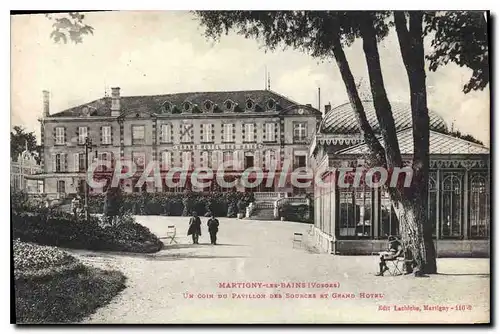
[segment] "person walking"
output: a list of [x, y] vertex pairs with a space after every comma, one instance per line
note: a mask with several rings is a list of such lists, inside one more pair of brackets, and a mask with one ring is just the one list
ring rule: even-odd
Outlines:
[[75, 196], [71, 202], [71, 209], [73, 213], [75, 221], [76, 220], [78, 220], [78, 216], [80, 204], [80, 200], [79, 200], [78, 196]]
[[201, 235], [201, 220], [195, 211], [193, 211], [192, 216], [190, 219], [189, 224], [187, 235], [192, 235], [193, 244], [198, 244], [198, 240]]
[[214, 214], [212, 214], [210, 219], [209, 219], [207, 223], [210, 236], [211, 244], [216, 246], [218, 227], [219, 227], [219, 223], [218, 219], [216, 219]]

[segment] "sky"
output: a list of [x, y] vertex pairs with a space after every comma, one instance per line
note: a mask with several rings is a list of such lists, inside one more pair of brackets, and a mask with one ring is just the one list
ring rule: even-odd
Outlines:
[[[260, 42], [232, 33], [215, 42], [206, 39], [199, 23], [191, 13], [183, 11], [139, 12], [86, 13], [86, 23], [95, 28], [94, 35], [86, 36], [81, 44], [57, 44], [50, 39], [51, 23], [44, 15], [29, 15], [11, 16], [11, 126], [20, 125], [40, 136], [38, 118], [42, 113], [42, 90], [49, 90], [51, 114], [103, 97], [106, 89], [110, 95], [110, 87], [120, 86], [122, 96], [164, 94], [181, 92], [265, 89], [265, 68], [270, 74], [271, 89], [300, 103], [318, 106], [318, 87], [321, 87], [321, 108], [330, 103], [334, 106], [347, 102], [347, 95], [336, 64], [332, 62], [321, 62], [304, 53], [290, 49], [267, 52]], [[442, 116], [450, 127], [472, 135], [489, 146], [489, 88], [464, 95], [462, 88], [472, 73], [469, 69], [450, 64], [434, 72], [427, 73], [428, 107]], [[402, 61], [396, 35], [393, 31], [379, 45], [383, 74], [389, 99], [393, 101], [409, 101], [408, 79]], [[359, 40], [345, 51], [356, 80], [365, 83], [365, 97], [368, 91], [368, 76], [361, 44]]]

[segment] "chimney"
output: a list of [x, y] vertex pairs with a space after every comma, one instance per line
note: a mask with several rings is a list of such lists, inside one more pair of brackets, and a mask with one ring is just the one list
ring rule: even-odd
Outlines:
[[110, 89], [112, 90], [111, 97], [111, 115], [112, 117], [116, 117], [120, 115], [120, 88], [118, 87], [114, 87]]
[[330, 103], [324, 106], [324, 115], [327, 115], [329, 111], [330, 113], [331, 109], [331, 105]]
[[307, 105], [305, 106], [312, 107], [312, 104], [305, 104]]
[[43, 117], [47, 117], [50, 116], [50, 92], [46, 90], [44, 90], [43, 93]]

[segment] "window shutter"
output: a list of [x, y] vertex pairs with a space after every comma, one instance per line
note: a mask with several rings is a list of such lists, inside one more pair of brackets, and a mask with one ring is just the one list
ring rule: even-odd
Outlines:
[[255, 122], [253, 125], [254, 136], [253, 134], [254, 142], [257, 142], [257, 125]]
[[63, 127], [64, 140], [64, 144], [67, 143], [67, 133], [66, 128]]
[[66, 153], [62, 154], [61, 155], [61, 159], [62, 157], [63, 161], [61, 161], [62, 167], [62, 171], [66, 172], [67, 170], [68, 172], [68, 154]]
[[160, 127], [159, 137], [160, 141], [160, 142], [164, 142], [165, 140], [164, 136], [165, 136], [164, 132], [166, 125], [164, 124], [163, 123]]
[[205, 128], [205, 124], [201, 124], [200, 135], [201, 133], [201, 142], [205, 142], [206, 141], [205, 139], [204, 132]]
[[246, 123], [245, 123], [243, 124], [242, 125], [242, 142], [245, 142], [247, 138], [246, 135]]
[[221, 142], [225, 142], [226, 140], [225, 134], [226, 126], [225, 124], [222, 124], [222, 138]]
[[80, 128], [78, 125], [76, 128], [76, 132], [77, 144], [81, 144], [80, 137]]
[[212, 142], [215, 142], [215, 133], [214, 124], [211, 124], [210, 128], [211, 130], [211, 134]]
[[79, 170], [79, 153], [74, 153], [74, 163], [73, 168], [74, 166], [73, 170], [74, 172], [78, 172]]
[[56, 154], [52, 154], [52, 171], [54, 172], [58, 171], [55, 169], [57, 169], [56, 158]]
[[113, 144], [113, 126], [111, 125], [109, 126], [110, 132], [110, 144]]
[[232, 127], [233, 132], [232, 141], [234, 142], [236, 138], [236, 124], [233, 124]]
[[100, 143], [102, 144], [104, 142], [103, 139], [103, 128], [101, 125], [100, 130]]

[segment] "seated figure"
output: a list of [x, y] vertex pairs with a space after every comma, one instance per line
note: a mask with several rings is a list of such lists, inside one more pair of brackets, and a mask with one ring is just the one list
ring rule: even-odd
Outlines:
[[404, 250], [400, 241], [394, 236], [389, 236], [388, 241], [388, 251], [386, 251], [379, 253], [380, 257], [379, 268], [379, 272], [375, 276], [383, 276], [384, 272], [389, 269], [388, 268], [385, 261], [389, 260], [393, 260], [404, 255]]

